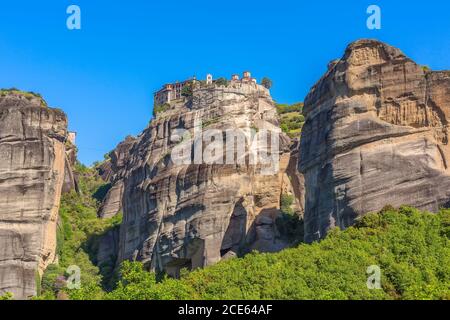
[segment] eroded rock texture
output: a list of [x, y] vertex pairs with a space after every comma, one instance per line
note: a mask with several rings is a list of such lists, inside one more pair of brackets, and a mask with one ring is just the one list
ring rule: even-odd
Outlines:
[[422, 209], [434, 211], [447, 204], [450, 199], [450, 184], [448, 132], [448, 123], [450, 116], [450, 72], [432, 72], [416, 64], [397, 49], [378, 41], [362, 40], [349, 45], [342, 59], [331, 63], [328, 71], [312, 89], [305, 101], [304, 113], [306, 120], [301, 140], [299, 167], [305, 176], [306, 186], [305, 231], [306, 242], [323, 238], [330, 228], [336, 226], [343, 228], [350, 226], [359, 215], [382, 209], [386, 205], [400, 206], [409, 205]]
[[107, 193], [99, 211], [99, 218], [110, 218], [116, 215], [122, 211], [122, 203], [124, 184], [123, 178], [126, 172], [126, 164], [130, 156], [130, 152], [137, 139], [129, 135], [125, 140], [118, 145], [109, 155], [110, 159], [104, 162], [99, 168], [99, 173], [105, 181], [110, 182], [111, 186]]
[[73, 168], [75, 167], [77, 160], [77, 147], [70, 142], [66, 140], [65, 145], [66, 152], [65, 153], [65, 160], [64, 181], [62, 191], [62, 193], [67, 193], [73, 190], [79, 193], [78, 186], [77, 178], [74, 173]]
[[[286, 172], [290, 162], [290, 139], [279, 133], [276, 109], [267, 89], [252, 83], [231, 83], [228, 87], [206, 86], [195, 89], [192, 99], [172, 104], [171, 108], [158, 116], [138, 138], [130, 152], [130, 157], [124, 171], [123, 220], [120, 232], [119, 261], [126, 259], [137, 259], [143, 261], [149, 269], [166, 272], [176, 276], [180, 269], [202, 267], [253, 249], [264, 251], [276, 251], [286, 246], [286, 241], [278, 232], [275, 221], [280, 215], [280, 196], [283, 190], [293, 190]], [[220, 141], [223, 133], [228, 129], [258, 130], [267, 129], [273, 130], [281, 139], [276, 152], [280, 159], [280, 170], [267, 174], [265, 165], [250, 165], [247, 154], [244, 164], [174, 164], [171, 155], [173, 150], [190, 144], [190, 139], [185, 140], [185, 134], [179, 133], [179, 129], [187, 130], [192, 136], [195, 130], [217, 129], [220, 133], [218, 139], [208, 141]], [[211, 145], [204, 142], [203, 151]], [[198, 120], [202, 120], [202, 125], [198, 126]]]
[[11, 292], [19, 300], [36, 294], [36, 284], [44, 269], [55, 260], [56, 231], [61, 190], [64, 180], [64, 169], [66, 162], [65, 145], [67, 122], [65, 114], [61, 111], [46, 107], [40, 99], [16, 93], [1, 93], [0, 98], [0, 293]]

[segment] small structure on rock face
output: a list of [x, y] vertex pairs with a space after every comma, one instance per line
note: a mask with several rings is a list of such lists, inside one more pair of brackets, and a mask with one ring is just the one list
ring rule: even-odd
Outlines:
[[77, 133], [75, 132], [68, 132], [68, 136], [67, 139], [72, 145], [76, 145], [76, 137]]

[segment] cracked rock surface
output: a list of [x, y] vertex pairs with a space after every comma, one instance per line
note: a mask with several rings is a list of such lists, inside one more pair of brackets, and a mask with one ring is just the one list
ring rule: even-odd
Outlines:
[[450, 118], [450, 72], [433, 72], [415, 63], [396, 48], [375, 40], [360, 40], [349, 45], [343, 57], [329, 65], [329, 70], [311, 90], [305, 101], [304, 112], [306, 120], [301, 139], [299, 167], [305, 178], [306, 197], [305, 210], [305, 237], [308, 242], [323, 238], [329, 229], [335, 226], [345, 228], [353, 224], [357, 216], [379, 210], [388, 205], [396, 206], [409, 205], [425, 210], [437, 211], [440, 207], [448, 205], [450, 198], [450, 150], [448, 142], [448, 122]]

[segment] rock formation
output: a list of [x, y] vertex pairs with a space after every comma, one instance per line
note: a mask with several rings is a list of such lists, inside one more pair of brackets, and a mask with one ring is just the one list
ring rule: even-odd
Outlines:
[[129, 157], [131, 149], [136, 141], [135, 137], [129, 136], [112, 151], [109, 154], [109, 159], [99, 166], [99, 173], [105, 181], [109, 181], [111, 183], [111, 187], [108, 191], [100, 209], [99, 214], [99, 218], [110, 218], [118, 214], [122, 209], [122, 201], [124, 184], [123, 181], [123, 175], [126, 173], [125, 166]]
[[64, 181], [62, 191], [63, 193], [67, 193], [73, 190], [79, 193], [77, 182], [77, 178], [74, 173], [73, 169], [77, 161], [77, 147], [70, 142], [66, 140], [65, 145], [66, 149], [65, 156], [66, 154], [65, 165], [65, 170]]
[[39, 278], [46, 267], [55, 260], [56, 234], [60, 197], [63, 184], [66, 161], [65, 146], [67, 122], [65, 114], [60, 110], [48, 108], [39, 96], [14, 90], [2, 91], [0, 93], [0, 295], [5, 292], [11, 292], [15, 298], [20, 299], [35, 295]]
[[[280, 197], [283, 190], [293, 190], [287, 171], [290, 161], [290, 140], [278, 129], [278, 118], [274, 104], [267, 89], [253, 83], [231, 83], [227, 86], [207, 85], [196, 86], [190, 99], [174, 102], [155, 119], [133, 144], [126, 166], [119, 174], [123, 179], [123, 221], [120, 232], [119, 262], [125, 259], [139, 259], [151, 270], [164, 271], [176, 276], [181, 268], [195, 268], [205, 266], [250, 250], [271, 251], [279, 250], [288, 244], [277, 231], [276, 221], [280, 216]], [[174, 163], [173, 154], [184, 153], [190, 159], [197, 157], [194, 144], [201, 139], [193, 138], [198, 131], [213, 132], [214, 138], [203, 136], [203, 145], [200, 150], [204, 152], [210, 151], [216, 158], [224, 160], [224, 154], [216, 154], [210, 150], [213, 145], [226, 140], [225, 132], [259, 132], [265, 129], [271, 130], [273, 136], [281, 139], [275, 152], [266, 152], [270, 156], [279, 156], [279, 170], [271, 171], [273, 164], [254, 164], [249, 161], [249, 140], [245, 139], [245, 150], [244, 161], [230, 164], [196, 162], [192, 163]], [[258, 151], [263, 154], [271, 143]], [[233, 158], [239, 155], [230, 148]]]
[[329, 70], [311, 90], [305, 101], [304, 112], [306, 120], [301, 139], [299, 166], [306, 179], [305, 237], [308, 242], [323, 238], [330, 228], [336, 226], [343, 228], [350, 226], [359, 215], [382, 209], [386, 205], [400, 206], [409, 205], [422, 209], [436, 211], [442, 206], [446, 206], [450, 199], [450, 173], [449, 169], [450, 151], [448, 141], [448, 122], [450, 118], [450, 72], [433, 72], [415, 63], [399, 50], [381, 42], [370, 40], [362, 40], [349, 45], [342, 59], [329, 64]]
[[[109, 158], [98, 166], [97, 170], [102, 179], [110, 183], [110, 187], [100, 207], [98, 214], [99, 218], [104, 219], [113, 217], [122, 212], [123, 204], [124, 177], [127, 173], [126, 168], [126, 164], [130, 157], [130, 152], [137, 139], [129, 135], [124, 141], [120, 143], [113, 151], [109, 153]], [[114, 266], [117, 261], [117, 257], [119, 250], [119, 244], [120, 228], [115, 227], [105, 233], [99, 240], [96, 261], [98, 266]]]

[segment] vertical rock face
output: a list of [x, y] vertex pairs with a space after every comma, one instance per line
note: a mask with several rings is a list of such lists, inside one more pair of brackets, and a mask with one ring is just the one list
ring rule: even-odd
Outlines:
[[101, 177], [112, 184], [106, 195], [99, 212], [99, 218], [110, 218], [118, 214], [122, 209], [122, 203], [124, 184], [123, 177], [126, 172], [125, 167], [130, 156], [130, 152], [136, 141], [135, 137], [128, 136], [125, 140], [118, 145], [109, 155], [110, 159], [101, 165], [99, 169]]
[[[130, 157], [130, 153], [137, 139], [129, 135], [124, 141], [120, 143], [113, 151], [109, 153], [109, 159], [101, 164], [97, 169], [102, 179], [110, 183], [110, 187], [103, 201], [98, 213], [99, 218], [104, 219], [114, 217], [122, 211], [123, 205], [124, 178], [126, 174], [126, 164]], [[102, 236], [99, 242], [96, 260], [98, 266], [110, 265], [114, 266], [117, 260], [120, 231], [119, 227], [115, 227]]]
[[37, 282], [44, 269], [55, 260], [56, 230], [61, 190], [64, 182], [65, 152], [65, 145], [67, 122], [65, 114], [61, 111], [46, 107], [40, 98], [29, 95], [3, 91], [0, 97], [0, 294], [11, 291], [17, 299], [26, 298], [36, 294]]
[[[150, 124], [133, 145], [126, 167], [122, 173], [124, 184], [123, 206], [124, 216], [120, 232], [119, 261], [126, 259], [138, 259], [144, 262], [149, 269], [167, 272], [175, 276], [183, 267], [192, 268], [202, 267], [248, 250], [275, 251], [285, 247], [286, 243], [277, 230], [275, 222], [279, 215], [280, 196], [283, 188], [292, 189], [286, 171], [290, 161], [289, 138], [279, 132], [276, 109], [267, 89], [252, 83], [231, 84], [227, 87], [210, 85], [195, 89], [191, 100], [174, 104]], [[273, 135], [281, 139], [275, 151], [269, 154], [279, 156], [279, 170], [273, 171], [272, 165], [250, 164], [248, 153], [244, 158], [244, 162], [228, 164], [198, 162], [192, 163], [174, 163], [172, 155], [182, 151], [191, 159], [192, 154], [198, 155], [191, 143], [196, 132], [208, 130], [215, 138], [203, 136], [203, 151], [208, 152], [212, 145], [226, 140], [224, 132], [240, 130], [248, 132], [253, 128], [255, 132], [265, 129], [273, 130]], [[245, 147], [248, 152], [249, 141], [245, 140]], [[232, 150], [233, 158], [237, 154]], [[221, 153], [217, 158], [223, 158]]]
[[73, 169], [77, 161], [77, 147], [70, 142], [66, 140], [65, 145], [66, 152], [65, 153], [65, 162], [64, 181], [62, 191], [62, 193], [67, 193], [73, 190], [79, 191], [78, 189], [77, 180], [73, 171]]
[[359, 215], [382, 209], [386, 205], [409, 205], [422, 209], [435, 211], [450, 201], [450, 184], [448, 132], [448, 123], [450, 116], [450, 72], [432, 72], [418, 65], [408, 58], [399, 50], [383, 43], [371, 40], [361, 40], [350, 45], [341, 59], [330, 64], [328, 71], [312, 89], [305, 101], [304, 113], [306, 120], [301, 140], [299, 167], [304, 174], [306, 183], [305, 236], [307, 241], [313, 241], [324, 237], [330, 227], [338, 226], [344, 228], [350, 226]]

